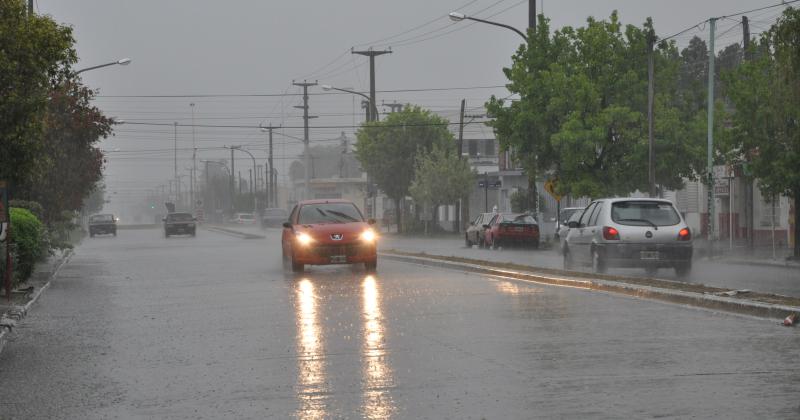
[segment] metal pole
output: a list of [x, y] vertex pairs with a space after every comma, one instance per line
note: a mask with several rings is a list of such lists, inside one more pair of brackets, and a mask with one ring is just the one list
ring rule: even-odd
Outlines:
[[488, 213], [488, 172], [484, 172], [484, 180], [485, 200], [485, 213]]
[[654, 125], [654, 48], [655, 36], [651, 31], [648, 35], [648, 125], [649, 147], [649, 193], [651, 198], [656, 196], [655, 165]]
[[230, 194], [230, 215], [233, 215], [235, 208], [235, 166], [234, 151], [231, 147], [231, 166], [229, 186]]
[[707, 112], [708, 116], [707, 127], [707, 160], [708, 182], [708, 256], [711, 257], [713, 253], [714, 225], [715, 210], [714, 195], [713, 153], [714, 115], [714, 91], [715, 69], [715, 46], [714, 39], [715, 35], [716, 17], [709, 20], [710, 32], [708, 58], [709, 59], [708, 78], [708, 89]]
[[537, 18], [536, 7], [536, 0], [529, 0], [529, 28], [535, 31], [537, 22], [536, 23]]
[[294, 107], [303, 109], [304, 129], [304, 136], [303, 140], [304, 144], [304, 152], [303, 150], [304, 158], [305, 173], [304, 180], [305, 181], [304, 196], [305, 200], [310, 198], [311, 162], [310, 163], [309, 135], [309, 119], [315, 117], [310, 117], [308, 114], [309, 105], [308, 107], [308, 86], [317, 86], [317, 83], [302, 82], [304, 83], [292, 83], [296, 86], [299, 86], [303, 88], [303, 105]]
[[732, 251], [733, 247], [733, 240], [734, 230], [733, 226], [734, 206], [734, 183], [733, 173], [729, 178], [729, 247]]
[[[178, 123], [174, 121], [174, 178], [177, 185], [178, 180], [177, 163], [177, 129]], [[176, 194], [176, 203], [178, 200], [178, 198]], [[177, 192], [177, 187], [176, 190]]]
[[195, 131], [195, 126], [194, 111], [195, 103], [190, 103], [192, 118], [192, 138], [193, 150], [192, 163], [193, 161], [192, 170], [192, 175], [190, 184], [191, 188], [190, 195], [190, 209], [194, 209], [195, 205], [194, 188], [196, 172], [197, 168], [196, 161], [197, 150], [196, 146]]

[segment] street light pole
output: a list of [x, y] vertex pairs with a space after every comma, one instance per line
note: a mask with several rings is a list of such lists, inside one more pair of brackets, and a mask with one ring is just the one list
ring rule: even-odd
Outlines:
[[123, 58], [116, 61], [111, 62], [95, 66], [84, 68], [73, 73], [76, 75], [86, 71], [88, 71], [105, 67], [116, 65], [129, 65], [132, 60], [129, 58]]
[[377, 108], [375, 104], [370, 97], [363, 93], [352, 90], [341, 88], [334, 87], [329, 85], [321, 85], [322, 89], [326, 91], [334, 90], [361, 96], [367, 101], [369, 109], [367, 121], [379, 121], [379, 113]]
[[268, 131], [268, 159], [267, 161], [268, 167], [266, 172], [268, 173], [267, 192], [266, 197], [267, 195], [267, 207], [271, 207], [275, 205], [276, 199], [273, 199], [274, 192], [276, 187], [273, 177], [273, 172], [274, 168], [273, 163], [273, 130], [280, 127], [273, 127], [271, 123], [266, 127], [261, 125], [261, 131]]
[[303, 106], [295, 106], [295, 108], [303, 108], [304, 130], [304, 136], [303, 140], [304, 144], [304, 163], [305, 169], [304, 174], [305, 181], [304, 198], [309, 199], [311, 190], [310, 186], [311, 172], [311, 167], [309, 141], [309, 119], [316, 117], [310, 116], [308, 114], [309, 105], [308, 107], [308, 87], [317, 85], [316, 81], [313, 83], [307, 82], [297, 83], [293, 82], [293, 85], [303, 87]]
[[505, 28], [513, 31], [519, 35], [528, 43], [528, 37], [524, 33], [517, 29], [512, 26], [505, 24], [481, 19], [468, 16], [462, 13], [454, 12], [450, 12], [449, 16], [451, 20], [456, 22], [464, 20], [470, 20], [487, 24]]
[[193, 167], [193, 171], [190, 184], [191, 188], [190, 197], [190, 208], [195, 208], [194, 186], [196, 183], [196, 172], [197, 168], [196, 161], [196, 156], [197, 152], [195, 134], [195, 124], [194, 113], [195, 103], [191, 102], [190, 105], [192, 117], [192, 133], [193, 155], [192, 159]]
[[[177, 185], [178, 180], [177, 163], [177, 130], [178, 122], [174, 122], [174, 178]], [[176, 205], [179, 198], [179, 196], [176, 192]]]

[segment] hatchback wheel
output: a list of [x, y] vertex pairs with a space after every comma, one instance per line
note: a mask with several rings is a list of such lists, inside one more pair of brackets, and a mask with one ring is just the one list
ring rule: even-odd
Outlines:
[[599, 274], [605, 273], [607, 268], [605, 260], [601, 254], [598, 249], [592, 249], [592, 264], [593, 272]]

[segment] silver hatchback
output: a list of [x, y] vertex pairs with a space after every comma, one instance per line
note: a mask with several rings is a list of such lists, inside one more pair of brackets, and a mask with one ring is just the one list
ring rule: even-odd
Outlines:
[[640, 198], [607, 198], [593, 201], [586, 209], [578, 221], [571, 221], [563, 250], [564, 268], [570, 269], [577, 265], [591, 265], [594, 271], [598, 273], [605, 272], [608, 267], [643, 267], [651, 276], [660, 268], [674, 268], [678, 276], [684, 276], [690, 273], [693, 253], [692, 232], [681, 215], [670, 201], [660, 199]]

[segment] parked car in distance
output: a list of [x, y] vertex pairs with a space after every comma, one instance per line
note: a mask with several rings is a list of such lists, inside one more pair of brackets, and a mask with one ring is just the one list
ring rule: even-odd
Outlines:
[[476, 243], [482, 249], [485, 245], [485, 230], [484, 225], [489, 223], [495, 214], [493, 213], [482, 213], [475, 218], [469, 225], [465, 233], [465, 246], [470, 247]]
[[231, 219], [231, 223], [238, 224], [256, 224], [256, 219], [253, 213], [235, 213]]
[[177, 212], [173, 213], [168, 213], [163, 220], [164, 224], [164, 233], [167, 238], [173, 235], [187, 235], [196, 236], [196, 218], [191, 213], [181, 212]]
[[558, 243], [558, 252], [563, 254], [565, 243], [566, 238], [570, 229], [569, 226], [569, 222], [573, 221], [577, 222], [580, 218], [583, 213], [584, 208], [580, 208], [579, 211], [573, 212], [569, 218], [564, 224], [564, 226], [560, 228], [559, 233], [557, 237]]
[[485, 231], [485, 242], [486, 246], [495, 249], [502, 247], [517, 245], [529, 247], [536, 249], [539, 247], [540, 233], [538, 224], [534, 217], [528, 214], [512, 213], [501, 213], [493, 216], [489, 223], [484, 225]]
[[554, 241], [561, 242], [562, 237], [567, 235], [562, 235], [568, 228], [567, 224], [570, 218], [577, 212], [584, 210], [584, 207], [568, 207], [560, 210], [559, 215], [557, 219], [556, 224], [554, 235]]
[[117, 233], [116, 217], [112, 214], [96, 214], [89, 217], [88, 228], [90, 237], [101, 234], [110, 234], [116, 237]]
[[638, 198], [608, 198], [593, 201], [585, 210], [578, 221], [570, 221], [563, 256], [564, 268], [569, 269], [578, 264], [591, 265], [594, 271], [598, 273], [605, 272], [608, 267], [642, 267], [651, 275], [655, 274], [659, 268], [668, 267], [673, 268], [678, 276], [685, 276], [691, 271], [693, 244], [692, 232], [681, 215], [670, 201], [660, 199]]
[[283, 223], [287, 221], [289, 215], [288, 211], [282, 208], [265, 208], [261, 220], [261, 228], [274, 227], [280, 227]]
[[365, 220], [359, 209], [350, 201], [338, 199], [300, 201], [290, 213], [289, 220], [283, 224], [282, 243], [282, 252], [284, 264], [291, 267], [293, 272], [302, 272], [305, 265], [350, 264], [363, 263], [368, 271], [376, 270], [377, 263], [377, 233], [373, 228], [375, 221], [371, 219]]

